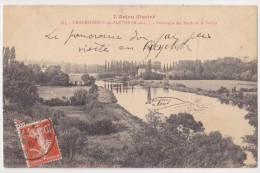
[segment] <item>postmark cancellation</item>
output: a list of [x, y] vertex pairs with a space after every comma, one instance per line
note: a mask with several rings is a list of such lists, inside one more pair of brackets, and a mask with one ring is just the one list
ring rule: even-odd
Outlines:
[[57, 138], [56, 138], [52, 122], [50, 119], [45, 119], [43, 120], [28, 124], [26, 124], [20, 121], [15, 120], [15, 122], [18, 133], [23, 150], [26, 161], [28, 167], [32, 167], [40, 165], [46, 163], [54, 161], [59, 160], [62, 158], [58, 145]]

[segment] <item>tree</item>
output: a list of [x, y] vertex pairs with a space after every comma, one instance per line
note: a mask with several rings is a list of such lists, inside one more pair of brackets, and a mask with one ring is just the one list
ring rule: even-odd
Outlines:
[[225, 87], [221, 86], [217, 91], [217, 95], [218, 93], [219, 95], [224, 93], [229, 94], [229, 90]]
[[187, 79], [191, 80], [195, 78], [195, 74], [191, 71], [186, 71], [184, 75], [184, 78]]
[[107, 61], [105, 59], [105, 72], [107, 72]]
[[12, 103], [17, 103], [19, 107], [25, 108], [30, 107], [35, 103], [39, 96], [37, 92], [37, 88], [33, 80], [33, 75], [32, 70], [22, 63], [15, 61], [13, 63], [4, 68], [4, 88], [3, 86], [4, 92], [4, 98], [9, 100]]
[[253, 155], [253, 157], [257, 163], [258, 149], [257, 145], [259, 143], [257, 142], [258, 140], [257, 130], [254, 130], [254, 131], [253, 135], [247, 135], [243, 138], [243, 142], [247, 143], [248, 145], [245, 147], [247, 151], [251, 152]]
[[252, 78], [252, 71], [250, 70], [248, 70], [240, 75], [242, 75], [241, 79], [242, 78], [244, 80], [251, 80]]
[[254, 74], [252, 77], [252, 81], [258, 82], [257, 81], [257, 74]]
[[[196, 133], [199, 132], [203, 132], [204, 130], [202, 122], [196, 122], [191, 114], [185, 113], [180, 113], [176, 115], [175, 114], [171, 114], [167, 119], [166, 122], [176, 126], [176, 129], [178, 126], [182, 126], [182, 130], [184, 129], [191, 130]], [[191, 133], [190, 131], [187, 133]]]
[[152, 71], [152, 62], [150, 58], [147, 63], [146, 70], [146, 72], [151, 73]]
[[93, 84], [86, 95], [85, 101], [86, 105], [87, 107], [87, 105], [92, 103], [93, 102], [97, 101], [98, 97], [98, 87], [95, 83], [94, 86]]
[[77, 151], [81, 152], [81, 147], [83, 143], [87, 140], [86, 135], [75, 127], [69, 128], [66, 127], [70, 127], [70, 126], [67, 122], [68, 126], [64, 126], [65, 128], [61, 130], [60, 139], [60, 143], [62, 150], [62, 154], [70, 159], [73, 159]]
[[112, 59], [111, 61], [110, 65], [111, 63], [110, 67], [110, 71], [113, 72], [114, 68], [113, 61]]
[[85, 100], [87, 96], [88, 91], [84, 89], [78, 89], [80, 90], [76, 90], [74, 93], [75, 102], [74, 105], [84, 105], [85, 104]]
[[[195, 79], [210, 79], [231, 80], [244, 80], [253, 81], [257, 79], [255, 75], [257, 74], [257, 61], [253, 60], [249, 62], [244, 62], [237, 58], [231, 57], [226, 57], [222, 58], [219, 58], [215, 60], [207, 60], [203, 62], [199, 60], [180, 60], [178, 63], [174, 64], [174, 71], [183, 71], [185, 72], [189, 71], [195, 74]], [[169, 69], [167, 64], [167, 68], [166, 66], [165, 68], [167, 72]], [[170, 69], [171, 71], [171, 67], [170, 65]], [[173, 70], [173, 65], [172, 68]], [[182, 79], [184, 78], [179, 78]]]
[[87, 96], [88, 92], [89, 91], [82, 89], [78, 89], [80, 90], [76, 90], [74, 93], [75, 103], [74, 101], [73, 105], [84, 105], [85, 104], [85, 100]]
[[258, 125], [258, 118], [257, 99], [257, 95], [251, 95], [249, 99], [249, 106], [245, 109], [249, 112], [245, 115], [244, 119], [248, 120], [249, 124], [254, 127], [254, 134], [252, 135], [246, 135], [243, 139], [248, 145], [246, 146], [246, 150], [252, 153], [254, 158], [257, 164], [258, 148], [258, 131], [257, 133]]
[[67, 86], [69, 83], [69, 78], [68, 74], [65, 74], [65, 73], [61, 71], [61, 67], [60, 66], [52, 65], [48, 67], [47, 67], [46, 71], [43, 73], [44, 77], [44, 83], [48, 85], [57, 86]]
[[164, 119], [161, 114], [154, 112], [150, 112], [147, 117], [147, 123], [142, 130], [139, 131], [134, 134], [133, 141], [130, 146], [132, 146], [124, 153], [122, 153], [123, 157], [123, 166], [130, 167], [186, 167], [184, 168], [191, 167], [241, 167], [246, 157], [246, 155], [241, 148], [233, 143], [232, 138], [224, 137], [218, 132], [212, 132], [208, 134], [203, 133], [204, 129], [202, 123], [195, 121], [192, 115], [185, 113], [176, 114]]
[[83, 82], [84, 80], [85, 85], [90, 86], [94, 84], [95, 84], [95, 78], [91, 76], [87, 75], [89, 74], [84, 74], [84, 76], [83, 74], [81, 78], [82, 80]]
[[51, 82], [51, 80], [54, 76], [59, 75], [62, 71], [61, 72], [61, 67], [59, 66], [53, 65], [49, 65], [51, 66], [48, 66], [44, 74], [45, 82]]
[[161, 69], [161, 62], [157, 61], [154, 61], [152, 65], [153, 69], [156, 71], [162, 70]]
[[9, 47], [4, 47], [3, 50], [3, 64], [4, 66], [8, 66], [8, 65], [10, 58], [11, 53]]
[[33, 77], [36, 84], [44, 83], [44, 75], [41, 70], [41, 67], [37, 64], [29, 64], [28, 66], [33, 72]]
[[51, 80], [51, 85], [56, 86], [67, 86], [69, 83], [69, 78], [68, 74], [66, 74], [62, 72], [63, 73], [59, 73], [59, 74], [54, 76]]
[[13, 46], [11, 49], [10, 62], [11, 63], [15, 61], [16, 57], [15, 52], [15, 48]]
[[246, 155], [243, 151], [239, 146], [234, 144], [231, 137], [224, 137], [218, 132], [212, 132], [208, 134], [200, 133], [195, 134], [191, 139], [192, 147], [189, 148], [189, 154], [188, 161], [187, 165], [193, 165], [190, 167], [205, 167], [209, 168], [216, 167], [239, 167], [243, 166], [243, 161], [247, 160], [246, 159]]

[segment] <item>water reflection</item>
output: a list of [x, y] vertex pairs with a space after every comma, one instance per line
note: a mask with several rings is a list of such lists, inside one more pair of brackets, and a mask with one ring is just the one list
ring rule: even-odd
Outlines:
[[[121, 82], [123, 83], [118, 82], [108, 81], [99, 81], [98, 85], [103, 86], [116, 94], [124, 93], [128, 93], [129, 90], [132, 95], [135, 91], [140, 89], [140, 86], [126, 82]], [[154, 88], [152, 90], [150, 86], [148, 87], [142, 87], [142, 91], [143, 89], [145, 91], [147, 100], [145, 101], [150, 101], [152, 98], [152, 96], [156, 96], [158, 90], [163, 90], [163, 93], [167, 95], [169, 93], [169, 89], [167, 88], [162, 88], [158, 89]], [[241, 109], [245, 108], [244, 107], [243, 103], [230, 102], [228, 99], [222, 98], [218, 98], [219, 102], [222, 104], [227, 104], [227, 105], [231, 104], [232, 106], [236, 106]]]
[[150, 102], [151, 100], [151, 87], [149, 85], [147, 92], [147, 102]]
[[[98, 81], [98, 85], [100, 86], [104, 86], [107, 90], [108, 89], [117, 94], [120, 93], [128, 93], [128, 91], [133, 94], [135, 90], [141, 89], [140, 88], [140, 86], [135, 84], [129, 84], [128, 82], [124, 82], [120, 83], [121, 82], [104, 81]], [[147, 100], [145, 101], [150, 101], [152, 97], [152, 95], [157, 95], [157, 91], [158, 90], [154, 89], [152, 91], [150, 86], [146, 87], [143, 87], [143, 91], [144, 89], [147, 95]], [[165, 88], [163, 90], [164, 93], [169, 93], [169, 89]]]
[[133, 85], [128, 83], [110, 82], [96, 81], [97, 85], [102, 86], [112, 91], [117, 99], [119, 104], [132, 114], [144, 120], [145, 120], [145, 116], [149, 111], [145, 105], [145, 103], [153, 98], [158, 97], [173, 97], [177, 98], [193, 103], [197, 105], [211, 104], [205, 113], [198, 112], [198, 113], [190, 112], [192, 111], [191, 107], [172, 108], [164, 111], [162, 115], [167, 116], [181, 112], [187, 112], [192, 114], [197, 121], [201, 121], [205, 128], [205, 132], [216, 131], [220, 131], [222, 135], [226, 136], [230, 136], [234, 138], [234, 142], [239, 145], [243, 145], [242, 138], [246, 135], [253, 134], [253, 129], [243, 117], [248, 113], [243, 107], [243, 105], [233, 104], [227, 102], [219, 99], [195, 94], [176, 91], [170, 89], [158, 88], [145, 87], [137, 85]]
[[[107, 89], [111, 90], [112, 92], [121, 93], [128, 93], [128, 91], [131, 91], [132, 94], [134, 91], [134, 89], [136, 85], [130, 84], [126, 83], [128, 82], [123, 83], [108, 81], [104, 81], [104, 85], [103, 86]], [[100, 84], [100, 81], [99, 82]]]
[[190, 113], [194, 116], [195, 120], [202, 122], [206, 133], [213, 131], [218, 131], [224, 136], [229, 136], [234, 139], [234, 143], [241, 146], [245, 145], [242, 138], [246, 135], [253, 135], [254, 128], [248, 124], [244, 117], [248, 112], [243, 108], [243, 104], [236, 103], [230, 102], [226, 99], [219, 99], [191, 93], [180, 92], [165, 88], [157, 88], [145, 87], [137, 85], [134, 85], [127, 83], [110, 82], [96, 81], [97, 85], [102, 86], [112, 91], [117, 99], [119, 104], [132, 114], [144, 120], [145, 120], [145, 116], [149, 111], [145, 105], [146, 102], [156, 97], [171, 97], [178, 98], [193, 104], [202, 106], [205, 105], [210, 104], [207, 111], [203, 113], [199, 112], [197, 113], [191, 112], [193, 107], [189, 105], [185, 105], [184, 107], [178, 108], [173, 107], [162, 112], [164, 116], [168, 116], [171, 114], [175, 114], [181, 112], [186, 112]]

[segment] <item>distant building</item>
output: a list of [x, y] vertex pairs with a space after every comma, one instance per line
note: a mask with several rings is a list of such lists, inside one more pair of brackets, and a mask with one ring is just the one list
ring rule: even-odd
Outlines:
[[79, 85], [83, 85], [86, 83], [81, 79], [83, 75], [83, 74], [76, 73], [67, 74], [69, 75], [69, 82], [70, 84]]
[[[71, 73], [67, 75], [69, 75], [69, 82], [70, 84], [79, 85], [83, 85], [86, 83], [82, 80], [82, 76], [87, 73]], [[98, 73], [97, 75], [97, 73], [93, 73], [88, 75], [91, 76], [95, 78], [97, 78]]]
[[[147, 70], [144, 68], [139, 68], [138, 71], [137, 75], [139, 76], [145, 72]], [[151, 72], [155, 72], [159, 74], [166, 74], [161, 72], [160, 72], [153, 69], [151, 69]]]
[[44, 72], [42, 73], [46, 72], [47, 68], [47, 66], [43, 65], [42, 64], [41, 72]]

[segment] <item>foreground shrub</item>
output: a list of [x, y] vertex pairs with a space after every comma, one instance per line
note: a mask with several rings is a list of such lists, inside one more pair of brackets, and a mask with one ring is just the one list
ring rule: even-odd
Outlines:
[[89, 135], [109, 135], [109, 134], [117, 132], [117, 130], [110, 119], [105, 119], [97, 121], [94, 123], [90, 124], [88, 129], [87, 131]]
[[63, 157], [65, 157], [71, 159], [74, 157], [77, 152], [79, 152], [80, 154], [81, 148], [82, 146], [86, 146], [84, 144], [87, 140], [86, 135], [79, 130], [75, 127], [71, 127], [73, 128], [67, 128], [63, 131], [60, 133], [59, 138], [59, 143], [62, 153]]
[[26, 167], [26, 160], [25, 160], [21, 144], [17, 132], [14, 121], [16, 119], [22, 121], [26, 123], [30, 123], [47, 118], [51, 118], [52, 121], [54, 126], [55, 132], [58, 132], [56, 131], [56, 127], [58, 124], [60, 119], [65, 116], [64, 112], [59, 110], [55, 110], [40, 104], [38, 103], [29, 109], [24, 109], [24, 111], [22, 111], [16, 107], [11, 109], [11, 110], [6, 109], [3, 115], [4, 125], [3, 127], [4, 131], [4, 139], [3, 137], [4, 143], [4, 166], [7, 167]]
[[169, 118], [163, 119], [159, 113], [150, 113], [148, 116], [148, 123], [143, 130], [136, 132], [133, 138], [133, 143], [129, 146], [132, 146], [123, 154], [122, 164], [126, 167], [241, 167], [246, 158], [246, 155], [240, 147], [234, 144], [231, 138], [222, 136], [219, 132], [212, 132], [209, 134], [205, 134], [202, 123], [195, 121], [192, 115], [185, 113], [170, 116]]
[[53, 99], [43, 101], [43, 104], [47, 105], [51, 107], [58, 106], [68, 106], [69, 105], [69, 101], [66, 101], [59, 98], [51, 98]]
[[87, 96], [88, 92], [87, 90], [83, 89], [79, 89], [74, 92], [74, 96], [72, 97], [71, 98], [71, 105], [83, 105], [85, 104], [85, 100]]
[[180, 83], [176, 83], [175, 86], [179, 87], [186, 88], [186, 86], [184, 84]]

